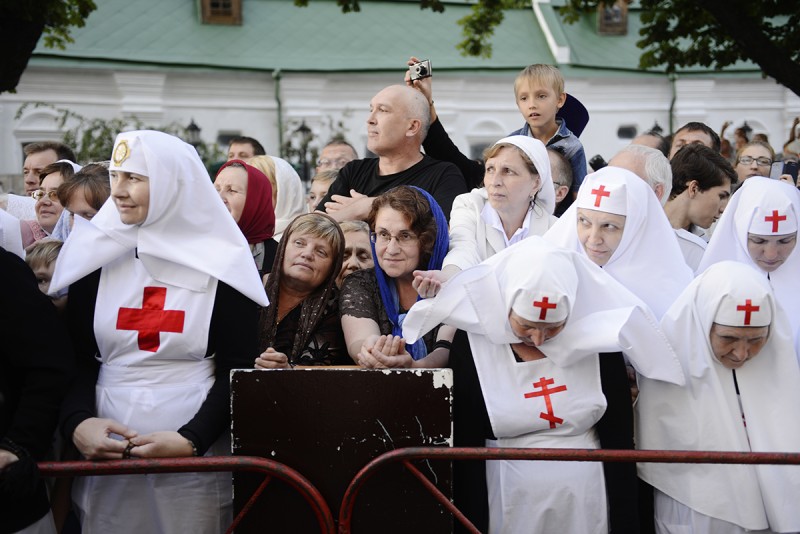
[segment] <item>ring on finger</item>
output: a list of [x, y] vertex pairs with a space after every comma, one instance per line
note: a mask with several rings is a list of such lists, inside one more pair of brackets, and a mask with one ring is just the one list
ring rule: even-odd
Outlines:
[[129, 440], [128, 444], [122, 454], [122, 458], [125, 459], [131, 459], [131, 453], [132, 449], [136, 446], [131, 442]]

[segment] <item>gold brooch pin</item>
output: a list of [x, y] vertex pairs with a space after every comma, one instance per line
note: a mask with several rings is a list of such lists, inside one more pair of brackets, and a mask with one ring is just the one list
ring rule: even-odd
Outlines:
[[118, 144], [114, 150], [113, 157], [113, 161], [116, 166], [120, 166], [130, 155], [130, 151], [127, 140], [121, 140]]

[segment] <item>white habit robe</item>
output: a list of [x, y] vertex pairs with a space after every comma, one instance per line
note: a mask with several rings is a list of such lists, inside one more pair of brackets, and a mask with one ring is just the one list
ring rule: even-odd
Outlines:
[[[788, 321], [763, 274], [740, 262], [722, 261], [705, 270], [683, 293], [662, 319], [662, 328], [679, 357], [688, 381], [683, 387], [640, 377], [640, 391], [636, 405], [636, 442], [639, 449], [759, 452], [800, 452], [800, 367], [794, 355], [792, 336]], [[753, 531], [800, 532], [800, 466], [767, 465], [640, 463], [639, 476], [656, 488], [656, 523], [660, 533], [741, 533]], [[709, 337], [713, 322], [741, 328], [758, 314], [768, 312], [765, 321], [769, 321], [769, 338], [759, 353], [736, 370], [725, 368], [714, 355]], [[740, 325], [720, 321], [719, 310], [734, 310], [744, 322]]]

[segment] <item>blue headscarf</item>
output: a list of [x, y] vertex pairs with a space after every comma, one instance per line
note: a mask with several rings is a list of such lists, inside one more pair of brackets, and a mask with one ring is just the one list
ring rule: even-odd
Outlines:
[[[378, 261], [375, 247], [375, 243], [371, 242], [371, 246], [374, 263], [374, 267], [382, 301], [392, 326], [392, 335], [402, 336], [402, 324], [406, 314], [399, 314], [399, 297], [395, 285], [390, 279], [388, 280]], [[436, 201], [427, 191], [415, 186], [408, 186], [418, 191], [427, 199], [437, 227], [436, 237], [426, 270], [441, 270], [443, 261], [448, 251], [449, 245], [449, 233], [448, 224], [442, 209]], [[406, 349], [415, 361], [427, 357], [427, 348], [423, 339], [419, 339], [413, 344], [407, 344]]]

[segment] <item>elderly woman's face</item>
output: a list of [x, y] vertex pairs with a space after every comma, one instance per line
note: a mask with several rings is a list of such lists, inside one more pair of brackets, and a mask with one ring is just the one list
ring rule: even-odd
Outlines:
[[342, 267], [336, 281], [337, 286], [341, 288], [343, 280], [351, 273], [360, 270], [374, 267], [370, 243], [369, 235], [365, 232], [357, 230], [344, 233], [345, 240], [345, 244]]
[[741, 367], [749, 360], [757, 356], [768, 340], [769, 326], [759, 327], [732, 327], [713, 323], [709, 338], [713, 353], [716, 359], [727, 369], [737, 369]]
[[797, 232], [790, 234], [774, 236], [752, 234], [748, 234], [747, 247], [752, 260], [765, 272], [772, 272], [779, 268], [788, 258], [794, 250], [797, 240]]
[[125, 224], [132, 225], [142, 224], [146, 220], [149, 209], [150, 194], [149, 177], [143, 175], [121, 171], [111, 171], [111, 195], [119, 213], [121, 221]]
[[411, 278], [412, 272], [417, 269], [420, 259], [420, 246], [419, 237], [411, 229], [411, 224], [404, 214], [390, 207], [384, 207], [378, 210], [375, 219], [375, 246], [378, 263], [387, 276], [394, 278]]
[[626, 216], [613, 214], [582, 208], [577, 208], [577, 231], [579, 240], [586, 254], [593, 262], [602, 267], [608, 262], [621, 242], [625, 224]]
[[499, 214], [502, 220], [505, 215], [509, 215], [527, 211], [531, 199], [540, 188], [541, 182], [539, 175], [531, 173], [519, 150], [511, 147], [504, 147], [499, 150], [494, 157], [488, 159], [485, 163], [484, 183], [488, 196], [489, 203]]
[[43, 229], [50, 233], [54, 230], [56, 224], [63, 211], [63, 207], [54, 193], [63, 182], [63, 178], [60, 173], [56, 172], [47, 175], [41, 182], [40, 189], [44, 194], [35, 202], [35, 211], [37, 220]]
[[224, 204], [236, 222], [238, 223], [242, 215], [246, 200], [248, 181], [248, 175], [246, 170], [241, 167], [225, 167], [217, 176], [214, 183], [214, 187], [219, 194]]
[[326, 239], [307, 233], [294, 233], [288, 237], [289, 241], [286, 247], [282, 268], [284, 279], [304, 290], [312, 291], [321, 285], [330, 274], [334, 262], [332, 246]]
[[526, 345], [537, 347], [561, 333], [565, 326], [566, 320], [554, 323], [528, 321], [512, 311], [509, 313], [509, 323], [513, 332], [520, 341]]

